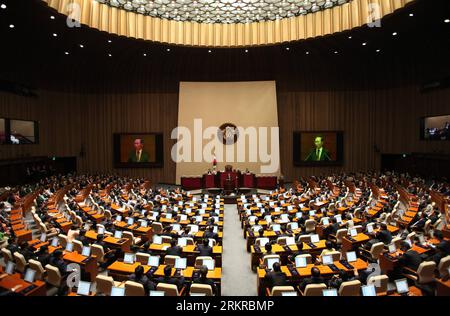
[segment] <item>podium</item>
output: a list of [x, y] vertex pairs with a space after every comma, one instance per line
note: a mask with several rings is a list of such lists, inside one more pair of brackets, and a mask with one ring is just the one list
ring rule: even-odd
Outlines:
[[212, 188], [216, 187], [215, 175], [213, 174], [205, 174], [203, 177], [203, 186], [205, 189]]

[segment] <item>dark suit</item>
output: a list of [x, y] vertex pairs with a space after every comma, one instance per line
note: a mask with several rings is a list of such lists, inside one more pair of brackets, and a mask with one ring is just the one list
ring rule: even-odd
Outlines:
[[376, 234], [376, 238], [385, 244], [390, 244], [392, 240], [392, 234], [387, 230], [381, 230]]
[[149, 162], [149, 155], [147, 151], [142, 150], [141, 156], [139, 161], [138, 158], [136, 151], [132, 150], [129, 155], [128, 162], [142, 162], [146, 163]]
[[179, 246], [175, 246], [173, 247], [169, 247], [166, 251], [166, 255], [179, 256], [183, 255], [182, 254], [182, 248]]
[[305, 161], [331, 161], [330, 155], [328, 151], [324, 148], [322, 146], [322, 151], [320, 155], [320, 157], [318, 157], [316, 148], [312, 149], [308, 156], [306, 157]]
[[134, 274], [133, 274], [129, 277], [129, 281], [130, 281], [142, 284], [146, 293], [149, 294], [149, 291], [152, 291], [156, 289], [156, 287], [154, 283], [148, 279], [148, 277], [144, 275], [139, 278]]
[[438, 249], [444, 253], [446, 254], [444, 255], [450, 255], [450, 241], [444, 240], [437, 245], [437, 247]]
[[213, 253], [213, 248], [209, 246], [199, 245], [198, 246], [199, 256], [207, 256], [212, 257]]
[[404, 267], [417, 271], [417, 270], [419, 266], [422, 262], [422, 258], [421, 257], [416, 251], [412, 250], [409, 250], [403, 254], [399, 259], [399, 263]]
[[213, 295], [217, 295], [217, 290], [216, 286], [212, 280], [207, 278], [197, 277], [198, 278], [194, 278], [192, 283], [195, 284], [202, 284], [211, 286], [213, 293]]
[[307, 285], [312, 284], [318, 284], [325, 283], [325, 279], [319, 276], [320, 277], [313, 277], [307, 278], [302, 281], [300, 285], [300, 288], [302, 292], [304, 291]]
[[287, 283], [287, 278], [285, 273], [281, 272], [274, 272], [270, 271], [272, 272], [267, 272], [265, 276], [265, 283], [267, 288], [271, 289], [275, 286], [285, 286]]
[[184, 282], [184, 277], [167, 277], [165, 276], [163, 277], [158, 278], [155, 280], [157, 284], [161, 283], [170, 284], [176, 285], [180, 291], [183, 286]]

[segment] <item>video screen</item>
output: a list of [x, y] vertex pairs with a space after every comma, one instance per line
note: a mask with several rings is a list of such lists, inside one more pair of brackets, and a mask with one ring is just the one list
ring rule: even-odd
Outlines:
[[446, 141], [450, 140], [450, 115], [444, 115], [442, 116], [426, 117], [422, 119], [421, 126], [421, 140], [441, 140]]
[[10, 143], [19, 145], [20, 144], [34, 144], [38, 143], [38, 125], [35, 121], [17, 120], [10, 120]]
[[294, 165], [339, 165], [343, 163], [343, 132], [322, 131], [322, 132], [294, 132], [293, 143]]
[[131, 134], [114, 134], [114, 164], [116, 168], [153, 167], [163, 167], [163, 139], [162, 134], [154, 133], [150, 133], [142, 134], [135, 133]]
[[2, 145], [6, 143], [6, 131], [5, 120], [6, 119], [0, 118], [0, 145]]

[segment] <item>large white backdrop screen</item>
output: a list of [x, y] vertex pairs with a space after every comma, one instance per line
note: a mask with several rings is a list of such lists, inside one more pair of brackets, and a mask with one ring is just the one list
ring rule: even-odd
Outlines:
[[[248, 169], [256, 174], [272, 174], [279, 175], [280, 171], [279, 163], [280, 159], [279, 146], [276, 88], [276, 81], [260, 81], [256, 82], [180, 82], [178, 128], [178, 139], [181, 140], [180, 131], [190, 130], [191, 142], [182, 144], [186, 147], [182, 149], [181, 142], [179, 141], [178, 149], [172, 151], [179, 160], [176, 165], [176, 181], [179, 185], [182, 176], [196, 176], [204, 174], [207, 170], [212, 168], [212, 154], [216, 154], [218, 162], [217, 170], [223, 170], [225, 165], [230, 164], [233, 168], [243, 170]], [[217, 136], [206, 139], [199, 139], [212, 133], [201, 135], [209, 127], [219, 127], [225, 123], [231, 123], [247, 130], [248, 134], [241, 135], [236, 143], [232, 145], [225, 145], [220, 142]], [[214, 137], [217, 145], [211, 146]], [[253, 129], [257, 133], [256, 144]], [[185, 152], [190, 148], [190, 155]], [[182, 155], [188, 159], [181, 160]], [[245, 155], [241, 155], [244, 149]], [[217, 148], [211, 150], [212, 146]], [[198, 127], [201, 121], [201, 128]]]

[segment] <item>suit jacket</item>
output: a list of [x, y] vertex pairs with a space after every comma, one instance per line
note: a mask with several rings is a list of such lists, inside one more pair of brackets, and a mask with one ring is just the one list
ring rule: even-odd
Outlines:
[[143, 150], [141, 154], [140, 161], [138, 161], [138, 156], [137, 158], [136, 153], [133, 149], [133, 151], [131, 151], [129, 155], [128, 162], [142, 162], [146, 163], [149, 162], [149, 156], [148, 152], [147, 152]]
[[199, 256], [207, 256], [212, 257], [213, 253], [213, 248], [209, 246], [199, 245], [197, 247], [199, 252]]
[[324, 279], [325, 278], [319, 277], [312, 277], [304, 279], [302, 283], [300, 284], [300, 288], [302, 292], [304, 291], [307, 285], [312, 284], [317, 284], [326, 283]]
[[422, 258], [421, 257], [416, 251], [412, 250], [408, 250], [408, 251], [404, 253], [402, 257], [399, 258], [399, 262], [401, 263], [403, 267], [406, 267], [415, 271], [417, 271], [417, 270], [419, 266], [422, 262]]
[[270, 271], [272, 272], [267, 272], [265, 276], [265, 282], [267, 287], [271, 289], [275, 286], [285, 286], [287, 283], [287, 278], [285, 273], [281, 272], [276, 272]]
[[182, 254], [182, 248], [178, 246], [173, 246], [175, 247], [169, 247], [166, 251], [166, 255], [179, 256], [183, 255]]
[[378, 239], [385, 244], [390, 244], [392, 240], [392, 234], [387, 230], [382, 230], [381, 232], [380, 230], [376, 236], [377, 240]]
[[214, 295], [217, 295], [217, 290], [216, 285], [215, 285], [213, 280], [207, 278], [197, 277], [198, 278], [194, 278], [192, 283], [195, 284], [199, 284], [210, 285], [212, 289]]
[[330, 154], [325, 148], [322, 148], [322, 152], [320, 157], [319, 160], [316, 153], [316, 149], [315, 148], [311, 150], [311, 151], [305, 160], [306, 161], [331, 161]]

